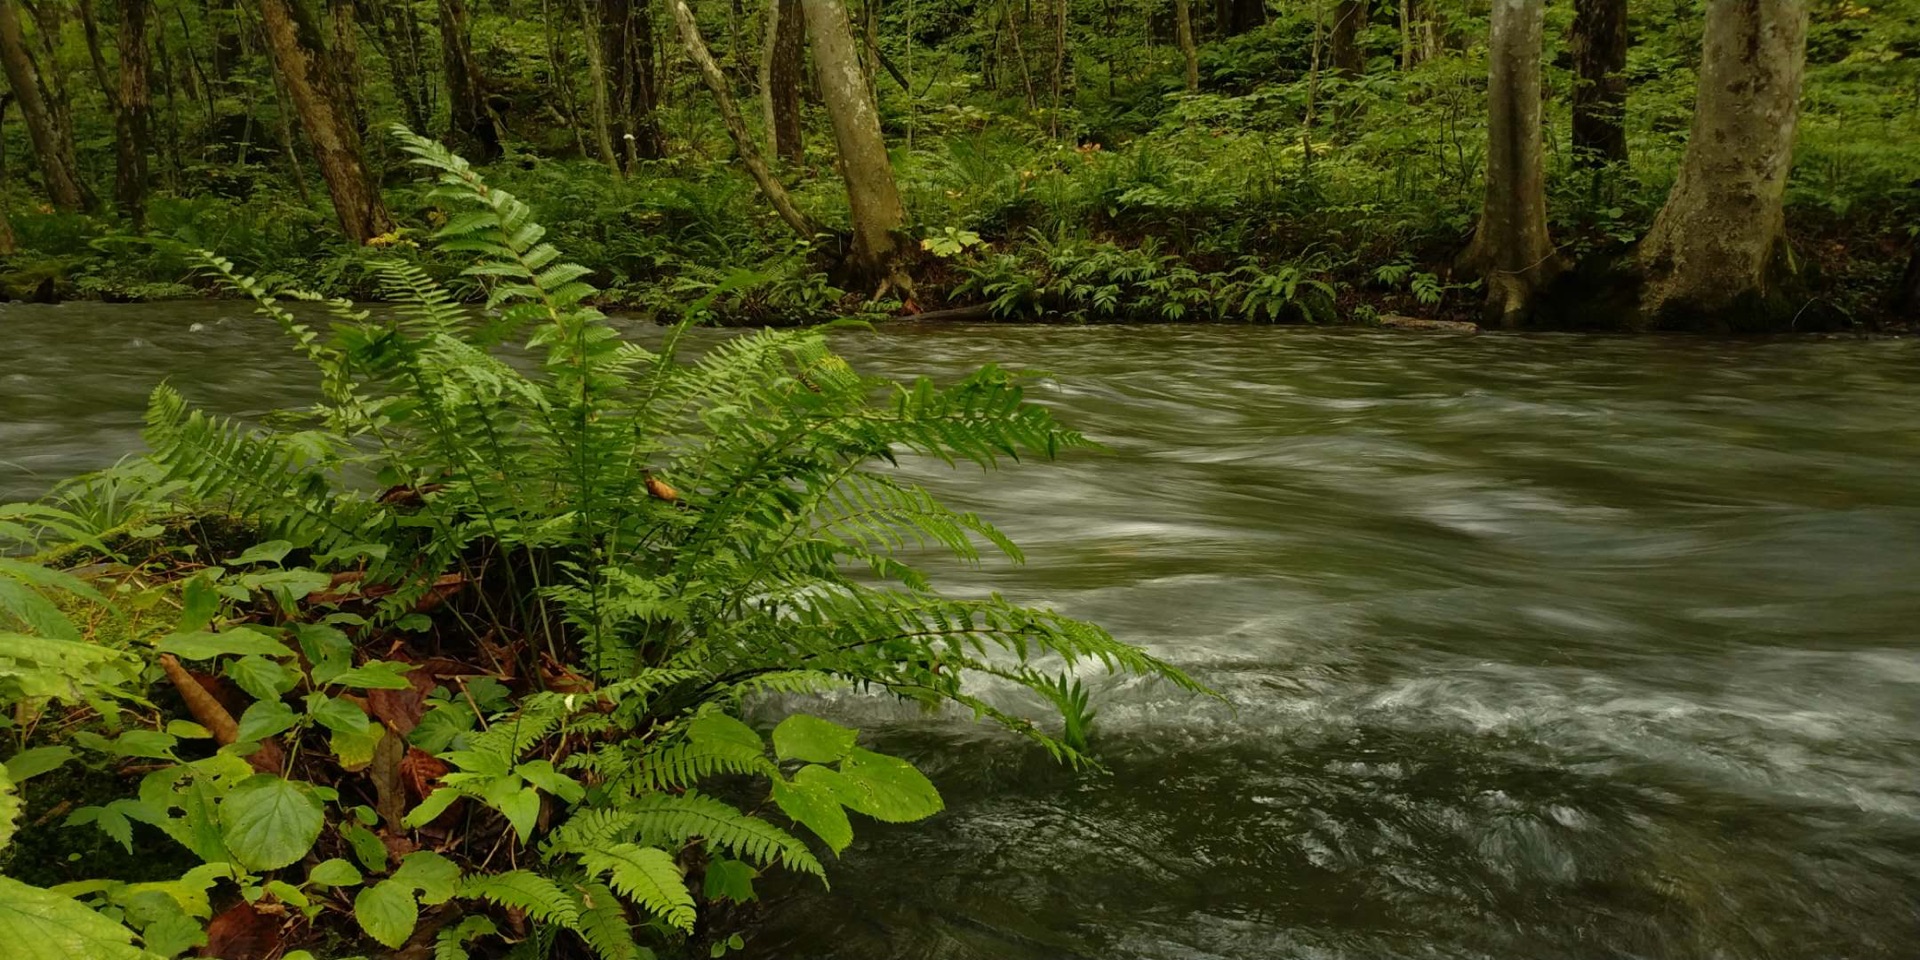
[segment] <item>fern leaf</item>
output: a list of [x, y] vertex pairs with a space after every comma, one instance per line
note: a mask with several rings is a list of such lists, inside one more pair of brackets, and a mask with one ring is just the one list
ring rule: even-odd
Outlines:
[[579, 858], [582, 865], [594, 876], [607, 876], [612, 887], [673, 927], [691, 933], [695, 919], [695, 901], [673, 856], [658, 848], [623, 843], [604, 850], [582, 852]]

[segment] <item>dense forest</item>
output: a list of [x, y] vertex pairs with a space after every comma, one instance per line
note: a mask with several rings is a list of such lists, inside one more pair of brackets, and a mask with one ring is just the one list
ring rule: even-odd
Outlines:
[[217, 287], [191, 256], [204, 247], [273, 285], [297, 276], [326, 295], [376, 297], [364, 250], [400, 251], [436, 276], [454, 278], [463, 261], [418, 249], [446, 214], [406, 170], [394, 125], [443, 141], [527, 201], [593, 275], [605, 304], [674, 316], [691, 305], [719, 323], [802, 323], [856, 314], [1139, 321], [1370, 322], [1413, 314], [1522, 327], [1759, 330], [1871, 327], [1910, 320], [1920, 298], [1920, 13], [1909, 1], [1483, 3], [1458, 0], [1166, 3], [1155, 0], [894, 0], [742, 3], [593, 0], [11, 0], [0, 4], [0, 54], [6, 73], [1, 285], [16, 297], [146, 299], [201, 295]]

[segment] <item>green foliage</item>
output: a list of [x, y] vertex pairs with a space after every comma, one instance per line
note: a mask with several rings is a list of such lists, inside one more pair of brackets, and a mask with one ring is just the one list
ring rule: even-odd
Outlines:
[[[474, 312], [406, 259], [368, 265], [398, 308], [387, 318], [332, 300], [322, 327], [219, 258], [208, 259], [318, 367], [324, 401], [255, 426], [204, 416], [166, 385], [153, 392], [146, 467], [126, 470], [133, 510], [13, 512], [18, 536], [108, 546], [99, 528], [109, 516], [227, 516], [245, 535], [168, 572], [172, 580], [104, 589], [31, 562], [0, 561], [14, 633], [0, 635], [7, 700], [84, 702], [111, 723], [75, 729], [10, 761], [7, 786], [82, 754], [93, 762], [138, 758], [146, 769], [133, 796], [77, 807], [65, 827], [93, 829], [128, 852], [151, 829], [200, 865], [157, 885], [108, 878], [60, 888], [86, 900], [121, 941], [171, 956], [203, 942], [216, 900], [267, 900], [336, 934], [399, 950], [451, 909], [477, 912], [432, 939], [436, 955], [456, 957], [499, 933], [486, 911], [512, 910], [536, 924], [535, 944], [566, 938], [607, 960], [678, 946], [700, 931], [703, 902], [752, 900], [756, 871], [780, 869], [826, 878], [814, 849], [783, 824], [800, 824], [838, 854], [854, 839], [853, 814], [895, 824], [925, 819], [944, 807], [935, 786], [907, 762], [859, 747], [857, 731], [813, 716], [788, 716], [767, 737], [737, 716], [754, 695], [851, 685], [927, 704], [958, 704], [1073, 763], [1085, 762], [1090, 711], [1067, 673], [1091, 662], [1197, 689], [1185, 676], [1088, 624], [1002, 600], [944, 598], [910, 560], [931, 549], [971, 562], [1019, 550], [984, 518], [950, 509], [896, 468], [905, 456], [991, 468], [1086, 445], [1023, 395], [1026, 377], [991, 366], [951, 384], [897, 384], [858, 375], [813, 331], [743, 333], [689, 360], [677, 353], [683, 323], [656, 350], [630, 341], [596, 308], [587, 270], [564, 259], [524, 203], [436, 144], [400, 131], [401, 146], [436, 179], [437, 255], [457, 257], [488, 308]], [[172, 616], [109, 647], [50, 599], [110, 609], [128, 592], [158, 592]], [[979, 675], [1028, 687], [1061, 710], [1058, 727], [1007, 713], [967, 692]], [[194, 719], [121, 710], [164, 672]], [[221, 676], [250, 701], [236, 719], [206, 697], [186, 670]], [[395, 728], [376, 693], [423, 693], [418, 724]], [[491, 664], [498, 677], [434, 673], [425, 650]], [[419, 798], [401, 798], [403, 764], [435, 763]], [[531, 365], [502, 358], [515, 341], [533, 352]]]

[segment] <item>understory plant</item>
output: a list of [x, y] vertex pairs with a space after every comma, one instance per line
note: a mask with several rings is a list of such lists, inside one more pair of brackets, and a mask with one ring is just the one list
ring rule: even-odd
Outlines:
[[[142, 524], [113, 484], [113, 509], [13, 508], [0, 516], [0, 538], [95, 559], [82, 576], [18, 559], [0, 560], [0, 696], [16, 751], [0, 781], [0, 845], [13, 837], [27, 793], [68, 775], [119, 778], [131, 791], [38, 818], [26, 829], [97, 831], [142, 859], [144, 872], [39, 886], [0, 876], [0, 943], [27, 944], [25, 957], [366, 956], [633, 958], [739, 946], [708, 922], [774, 869], [820, 877], [853, 839], [853, 814], [885, 822], [917, 821], [942, 809], [936, 788], [908, 762], [862, 747], [856, 730], [800, 712], [763, 731], [741, 719], [752, 697], [850, 686], [993, 721], [1069, 763], [1083, 764], [1091, 710], [1075, 672], [1091, 664], [1196, 688], [1184, 675], [1089, 624], [1003, 600], [942, 597], [912, 560], [928, 549], [976, 562], [987, 550], [1018, 560], [1016, 545], [981, 517], [952, 509], [893, 468], [904, 455], [993, 468], [1010, 459], [1048, 458], [1087, 441], [1023, 398], [1023, 377], [991, 366], [948, 385], [863, 378], [831, 351], [821, 331], [744, 333], [689, 357], [676, 327], [651, 347], [626, 338], [591, 303], [585, 269], [563, 260], [520, 199], [487, 185], [460, 157], [400, 129], [401, 145], [435, 180], [439, 252], [469, 260], [463, 276], [487, 290], [486, 310], [471, 310], [403, 259], [371, 264], [394, 310], [375, 316], [344, 302], [288, 303], [216, 257], [210, 267], [252, 298], [314, 365], [325, 399], [255, 427], [206, 415], [164, 384], [151, 397], [143, 467], [154, 522]], [[980, 694], [981, 681], [1027, 688], [1056, 709], [1053, 720], [1011, 714]]]

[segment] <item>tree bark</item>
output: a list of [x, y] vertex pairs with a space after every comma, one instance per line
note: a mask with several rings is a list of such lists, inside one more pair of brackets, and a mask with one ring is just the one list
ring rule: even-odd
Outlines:
[[811, 240], [820, 230], [815, 223], [795, 207], [785, 189], [773, 175], [761, 155], [729, 91], [726, 77], [711, 55], [700, 33], [693, 13], [684, 0], [668, 0], [669, 8], [676, 22], [687, 54], [693, 60], [715, 101], [729, 135], [733, 140], [743, 163], [763, 194], [783, 219], [802, 239]]
[[805, 156], [800, 107], [800, 91], [803, 81], [804, 28], [799, 0], [768, 0], [766, 5], [767, 21], [759, 78], [761, 98], [770, 151], [790, 163], [800, 164]]
[[1541, 111], [1541, 70], [1544, 0], [1493, 0], [1489, 48], [1489, 135], [1484, 206], [1472, 245], [1462, 259], [1464, 265], [1479, 272], [1486, 282], [1486, 316], [1504, 327], [1519, 327], [1529, 318], [1535, 294], [1563, 268], [1548, 235], [1543, 157], [1544, 151]]
[[664, 155], [664, 142], [655, 114], [657, 100], [656, 79], [652, 68], [653, 24], [649, 0], [602, 0], [601, 39], [604, 63], [609, 79], [611, 133], [629, 171], [640, 159], [657, 159]]
[[1675, 184], [1637, 251], [1645, 282], [1640, 295], [1641, 324], [1711, 318], [1741, 304], [1755, 305], [1775, 289], [1784, 241], [1784, 195], [1791, 162], [1803, 78], [1808, 15], [1804, 0], [1708, 0], [1701, 66], [1693, 124]]
[[437, 7], [439, 32], [442, 42], [444, 72], [449, 94], [449, 139], [472, 160], [489, 162], [502, 156], [502, 136], [486, 100], [484, 79], [472, 51], [470, 18], [465, 0], [438, 0]]
[[1626, 0], [1574, 0], [1575, 16], [1569, 43], [1576, 77], [1572, 93], [1572, 144], [1575, 162], [1589, 167], [1628, 159], [1624, 120], [1627, 85], [1623, 74], [1629, 46]]
[[1221, 19], [1225, 34], [1229, 36], [1243, 34], [1266, 24], [1266, 9], [1264, 0], [1223, 0], [1224, 15]]
[[17, 98], [50, 203], [56, 208], [72, 211], [91, 210], [95, 199], [79, 175], [72, 138], [57, 121], [39, 70], [27, 46], [15, 0], [0, 0], [0, 63]]
[[610, 86], [602, 45], [600, 41], [604, 29], [599, 15], [590, 0], [578, 0], [578, 8], [585, 40], [585, 50], [588, 64], [594, 141], [602, 160], [616, 176], [623, 174], [623, 167], [613, 147]]
[[116, 165], [115, 198], [121, 213], [138, 230], [144, 230], [149, 172], [147, 159], [150, 151], [149, 116], [151, 105], [149, 52], [147, 44], [148, 22], [148, 0], [117, 0], [120, 24], [117, 40], [119, 70], [116, 103]]
[[432, 129], [433, 97], [423, 55], [419, 24], [412, 3], [360, 0], [359, 11], [370, 26], [387, 63], [390, 79], [408, 126], [415, 131], [423, 133]]
[[1197, 49], [1192, 22], [1190, 0], [1174, 0], [1177, 41], [1183, 56], [1185, 88], [1188, 93], [1197, 93], [1199, 88]]
[[285, 85], [334, 204], [339, 223], [348, 237], [361, 244], [393, 231], [393, 224], [365, 159], [360, 136], [349, 114], [331, 58], [316, 22], [298, 0], [257, 0], [273, 62]]
[[360, 99], [360, 92], [365, 82], [359, 55], [359, 39], [355, 0], [328, 0], [328, 23], [332, 36], [330, 48], [334, 64], [334, 76], [338, 78], [338, 91], [346, 114], [357, 132], [364, 137], [367, 131], [367, 116]]
[[831, 122], [849, 197], [853, 231], [852, 267], [865, 278], [910, 289], [910, 282], [898, 266], [899, 245], [895, 234], [905, 226], [906, 214], [893, 175], [870, 86], [858, 60], [856, 44], [842, 0], [800, 0], [825, 103]]
[[1364, 75], [1366, 64], [1365, 51], [1360, 39], [1368, 25], [1368, 13], [1366, 0], [1340, 0], [1335, 5], [1329, 41], [1331, 65], [1338, 74], [1348, 77]]

